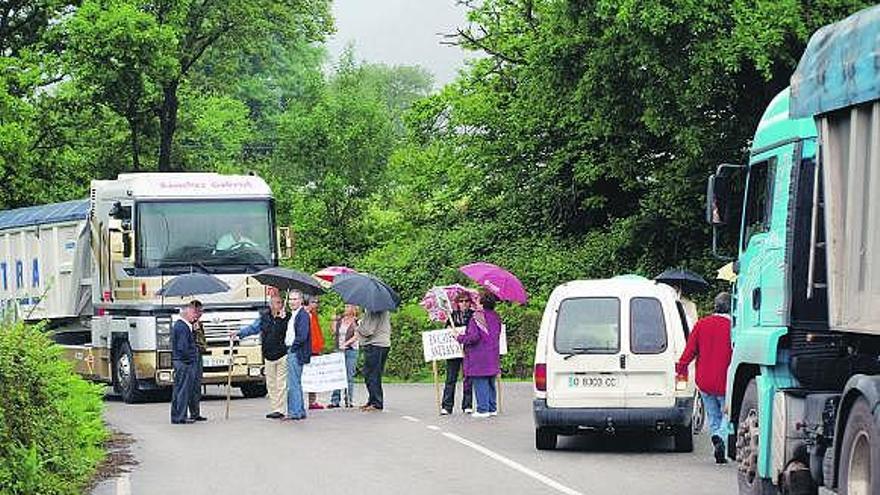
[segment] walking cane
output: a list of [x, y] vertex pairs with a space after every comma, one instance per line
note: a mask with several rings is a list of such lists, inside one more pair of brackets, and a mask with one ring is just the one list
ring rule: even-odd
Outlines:
[[231, 384], [232, 370], [234, 362], [233, 347], [233, 338], [230, 334], [229, 341], [229, 358], [228, 371], [226, 391], [226, 402], [225, 419], [228, 420], [229, 419], [231, 396]]

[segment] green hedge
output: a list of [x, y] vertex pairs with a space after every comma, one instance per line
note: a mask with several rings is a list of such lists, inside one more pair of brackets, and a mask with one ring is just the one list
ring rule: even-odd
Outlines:
[[97, 465], [104, 458], [103, 443], [107, 435], [102, 419], [102, 388], [87, 382], [74, 374], [69, 364], [60, 358], [60, 349], [42, 332], [40, 327], [20, 324], [0, 323], [0, 426], [0, 494], [80, 494], [91, 478]]
[[[431, 373], [431, 363], [424, 363], [420, 332], [441, 328], [440, 323], [429, 321], [425, 310], [416, 304], [411, 303], [401, 307], [397, 312], [392, 314], [392, 349], [386, 364], [386, 374], [392, 377], [407, 380], [419, 380], [429, 377]], [[522, 307], [504, 304], [499, 309], [499, 313], [507, 328], [508, 354], [501, 358], [502, 375], [507, 378], [529, 378], [532, 374], [535, 344], [542, 314], [542, 310], [532, 308], [532, 306]]]

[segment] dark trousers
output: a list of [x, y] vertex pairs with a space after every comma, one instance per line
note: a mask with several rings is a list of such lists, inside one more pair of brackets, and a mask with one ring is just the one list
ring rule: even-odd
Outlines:
[[200, 403], [202, 392], [202, 381], [203, 369], [201, 355], [200, 355], [192, 366], [193, 368], [192, 390], [188, 405], [188, 409], [190, 418], [195, 418], [200, 416]]
[[463, 385], [462, 410], [468, 409], [472, 408], [473, 393], [471, 380], [463, 374], [463, 359], [459, 358], [455, 359], [450, 359], [446, 361], [446, 376], [442, 402], [442, 408], [451, 412], [454, 408], [454, 401], [456, 385], [459, 373], [461, 370], [463, 379], [462, 381]]
[[194, 378], [194, 365], [185, 363], [181, 361], [173, 361], [174, 381], [173, 386], [171, 408], [171, 419], [172, 423], [183, 423], [186, 419], [187, 408], [190, 402], [190, 397], [192, 393], [192, 382]]
[[476, 394], [477, 408], [477, 412], [482, 413], [497, 412], [496, 395], [495, 376], [482, 376], [480, 377], [471, 377]]
[[382, 376], [390, 349], [390, 347], [383, 347], [372, 345], [368, 345], [364, 347], [364, 367], [363, 371], [369, 396], [367, 404], [379, 409], [384, 409], [383, 399]]

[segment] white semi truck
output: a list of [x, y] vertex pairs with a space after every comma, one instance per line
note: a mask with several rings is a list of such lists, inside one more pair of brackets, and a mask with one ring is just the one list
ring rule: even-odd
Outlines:
[[174, 174], [137, 173], [120, 175], [116, 180], [93, 180], [89, 199], [0, 211], [0, 310], [31, 322], [43, 321], [79, 373], [91, 379], [111, 384], [126, 402], [137, 402], [151, 395], [166, 395], [172, 384], [170, 329], [185, 298], [162, 298], [156, 292], [176, 275], [195, 272], [209, 273], [225, 281], [232, 289], [225, 293], [197, 297], [205, 304], [203, 320], [208, 348], [203, 356], [204, 384], [225, 383], [230, 359], [232, 363], [232, 382], [248, 397], [266, 394], [258, 335], [235, 343], [230, 355], [228, 332], [252, 322], [266, 301], [266, 289], [249, 275], [276, 264], [290, 252], [289, 230], [275, 228], [274, 205], [270, 187], [258, 176], [235, 176], [210, 173]]

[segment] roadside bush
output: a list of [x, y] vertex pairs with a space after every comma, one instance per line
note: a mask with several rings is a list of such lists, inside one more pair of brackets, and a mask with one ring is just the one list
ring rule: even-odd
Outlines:
[[40, 326], [29, 326], [19, 323], [0, 323], [0, 438], [0, 494], [80, 494], [104, 455], [102, 445], [107, 435], [102, 419], [102, 392], [100, 387], [85, 381], [73, 373], [70, 364], [60, 358], [60, 350], [42, 331]]

